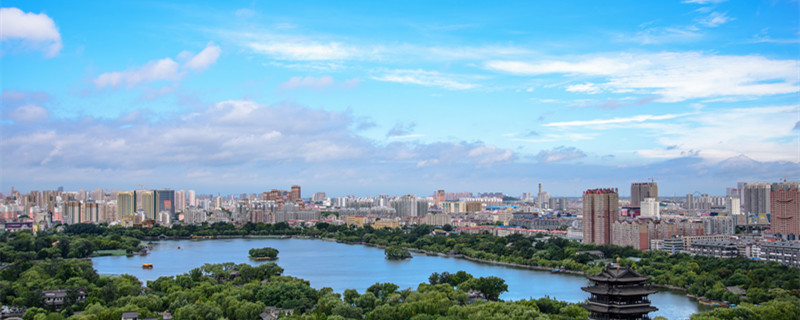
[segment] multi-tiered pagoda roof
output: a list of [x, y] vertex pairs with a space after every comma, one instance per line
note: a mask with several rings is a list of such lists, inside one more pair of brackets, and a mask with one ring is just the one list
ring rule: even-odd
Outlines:
[[628, 267], [618, 267], [607, 267], [599, 274], [588, 276], [588, 279], [595, 282], [594, 286], [582, 287], [582, 290], [591, 293], [588, 302], [582, 306], [589, 311], [591, 319], [614, 320], [618, 319], [622, 320], [649, 319], [647, 314], [658, 309], [651, 306], [647, 295], [657, 292], [644, 283], [650, 278], [643, 276]]

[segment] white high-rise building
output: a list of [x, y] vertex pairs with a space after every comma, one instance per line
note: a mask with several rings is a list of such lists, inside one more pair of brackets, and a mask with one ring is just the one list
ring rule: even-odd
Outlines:
[[184, 190], [180, 190], [175, 192], [175, 211], [185, 211], [186, 207], [186, 191]]
[[741, 213], [740, 199], [737, 197], [726, 197], [726, 211], [727, 211], [732, 215], [740, 215]]
[[197, 207], [197, 201], [196, 197], [195, 192], [194, 190], [189, 190], [188, 192], [188, 196], [189, 206]]
[[659, 202], [654, 198], [644, 198], [644, 200], [640, 202], [641, 206], [640, 208], [642, 217], [646, 217], [660, 219], [660, 207]]

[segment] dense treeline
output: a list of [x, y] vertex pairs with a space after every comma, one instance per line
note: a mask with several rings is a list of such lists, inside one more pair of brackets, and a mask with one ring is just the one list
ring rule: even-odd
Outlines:
[[[287, 319], [432, 319], [437, 318], [460, 319], [507, 319], [511, 318], [550, 319], [588, 319], [588, 313], [577, 305], [543, 298], [537, 300], [509, 302], [472, 301], [468, 295], [469, 290], [479, 290], [481, 278], [475, 278], [470, 275], [462, 276], [463, 282], [452, 284], [448, 283], [420, 284], [416, 290], [402, 289], [392, 283], [376, 283], [361, 293], [350, 288], [341, 294], [335, 293], [329, 288], [315, 289], [305, 280], [282, 275], [283, 269], [272, 263], [256, 266], [228, 263], [207, 265], [174, 277], [161, 277], [144, 285], [130, 275], [99, 277], [89, 261], [53, 259], [34, 262], [32, 267], [23, 272], [23, 277], [9, 285], [4, 283], [1, 303], [28, 307], [24, 320], [55, 320], [68, 318], [78, 320], [118, 320], [123, 312], [138, 311], [140, 317], [157, 317], [160, 312], [169, 312], [177, 319], [257, 319], [267, 306], [293, 311], [294, 315]], [[70, 293], [82, 288], [89, 293], [86, 301], [78, 303], [76, 297], [68, 298], [70, 306], [59, 312], [44, 304], [40, 291], [66, 287]]]
[[[544, 241], [541, 236], [529, 237], [518, 235], [499, 237], [486, 234], [481, 235], [453, 234], [446, 236], [431, 236], [432, 226], [420, 226], [404, 230], [361, 228], [352, 228], [321, 223], [311, 228], [292, 228], [283, 222], [273, 225], [248, 223], [240, 228], [222, 222], [211, 225], [160, 227], [150, 229], [94, 226], [81, 224], [68, 226], [62, 234], [41, 233], [37, 238], [23, 231], [1, 237], [0, 248], [3, 262], [18, 261], [2, 273], [20, 274], [26, 261], [51, 258], [88, 256], [92, 251], [86, 248], [86, 242], [94, 244], [89, 249], [116, 248], [135, 249], [141, 239], [163, 235], [171, 236], [212, 235], [296, 235], [331, 238], [341, 241], [366, 243], [384, 246], [396, 246], [449, 254], [459, 254], [478, 259], [551, 268], [562, 268], [596, 274], [602, 269], [602, 263], [596, 264], [598, 257], [589, 253], [576, 254], [581, 251], [596, 250], [602, 252], [606, 258], [623, 257], [622, 262], [651, 277], [653, 283], [680, 287], [695, 295], [740, 304], [761, 304], [759, 308], [782, 307], [781, 301], [800, 298], [800, 269], [786, 267], [779, 264], [747, 260], [742, 258], [726, 259], [699, 257], [682, 254], [671, 255], [661, 251], [641, 252], [629, 247], [599, 246], [554, 238]], [[84, 244], [73, 251], [72, 246], [50, 245], [60, 239], [74, 242], [81, 240]], [[747, 293], [740, 297], [724, 288], [737, 285]], [[42, 250], [62, 253], [54, 256], [38, 255]], [[729, 314], [714, 312], [720, 319], [729, 319]], [[10, 282], [17, 277], [2, 277]], [[105, 241], [105, 246], [96, 243]]]
[[[64, 232], [60, 233], [46, 232], [40, 232], [37, 236], [33, 236], [29, 231], [14, 232], [11, 236], [7, 235], [0, 236], [0, 262], [4, 263], [15, 262], [21, 262], [33, 260], [61, 258], [84, 258], [99, 250], [107, 250], [120, 249], [129, 252], [141, 250], [139, 237], [132, 236], [123, 232], [111, 231], [115, 229], [101, 227], [88, 224], [79, 224], [66, 227]], [[93, 226], [93, 228], [84, 228], [84, 226]]]

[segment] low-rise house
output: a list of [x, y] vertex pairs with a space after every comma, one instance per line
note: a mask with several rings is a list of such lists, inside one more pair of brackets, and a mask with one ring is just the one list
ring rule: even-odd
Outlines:
[[138, 320], [138, 311], [132, 311], [128, 312], [124, 312], [122, 313], [121, 320]]
[[290, 316], [293, 315], [294, 310], [290, 309], [283, 309], [271, 306], [269, 306], [265, 308], [265, 312], [264, 312], [260, 314], [260, 318], [263, 320], [274, 320], [278, 319], [278, 317], [282, 315], [286, 315]]
[[56, 310], [60, 310], [66, 305], [70, 305], [74, 303], [80, 303], [86, 300], [88, 294], [86, 290], [82, 289], [76, 289], [76, 296], [70, 298], [75, 300], [73, 301], [68, 301], [67, 297], [70, 289], [58, 289], [56, 290], [43, 290], [42, 294], [45, 305], [49, 306], [53, 306]]

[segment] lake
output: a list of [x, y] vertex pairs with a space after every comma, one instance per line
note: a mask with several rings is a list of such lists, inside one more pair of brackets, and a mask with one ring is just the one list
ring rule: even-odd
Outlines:
[[[206, 263], [220, 263], [227, 262], [256, 264], [267, 263], [250, 259], [247, 251], [252, 248], [271, 247], [280, 250], [276, 263], [285, 270], [284, 274], [308, 280], [314, 288], [330, 287], [336, 292], [341, 293], [346, 289], [355, 289], [362, 293], [371, 285], [377, 282], [392, 282], [403, 288], [416, 289], [419, 283], [426, 282], [432, 273], [446, 271], [452, 273], [463, 270], [477, 277], [496, 276], [505, 280], [509, 291], [499, 297], [504, 300], [534, 299], [546, 296], [564, 301], [581, 302], [588, 298], [588, 294], [579, 288], [591, 284], [585, 277], [480, 263], [457, 258], [421, 255], [415, 254], [411, 260], [395, 261], [385, 259], [383, 249], [361, 245], [352, 245], [313, 239], [236, 239], [154, 241], [154, 247], [151, 253], [145, 256], [110, 256], [92, 258], [94, 267], [101, 274], [130, 274], [145, 282], [163, 276], [172, 276], [185, 273]], [[681, 293], [662, 291], [649, 296], [658, 311], [650, 313], [650, 317], [663, 316], [669, 319], [688, 319], [690, 314], [701, 311], [698, 304]], [[141, 269], [142, 263], [153, 263], [154, 269]]]

